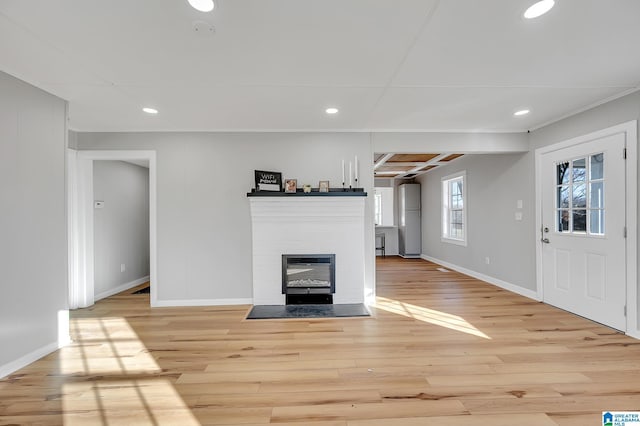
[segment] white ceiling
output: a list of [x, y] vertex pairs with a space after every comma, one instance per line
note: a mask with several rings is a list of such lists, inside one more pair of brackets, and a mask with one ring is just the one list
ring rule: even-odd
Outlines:
[[[71, 128], [81, 131], [277, 130], [484, 131], [526, 131], [638, 89], [640, 82], [640, 0], [558, 0], [550, 13], [534, 21], [522, 19], [522, 13], [534, 0], [218, 0], [212, 14], [199, 13], [182, 0], [0, 0], [0, 69], [69, 101]], [[207, 36], [193, 30], [196, 20], [213, 25], [216, 34]], [[144, 105], [160, 109], [158, 116], [149, 116], [140, 110]], [[323, 110], [330, 105], [340, 107], [340, 114], [328, 117]], [[514, 117], [512, 112], [524, 108], [532, 110], [528, 116]]]

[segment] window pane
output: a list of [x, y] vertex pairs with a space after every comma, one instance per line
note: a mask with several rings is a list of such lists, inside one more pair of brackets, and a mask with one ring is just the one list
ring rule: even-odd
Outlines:
[[452, 197], [457, 196], [461, 196], [462, 192], [462, 182], [460, 181], [452, 181], [451, 184], [451, 191]]
[[573, 231], [576, 232], [586, 232], [586, 210], [573, 210]]
[[568, 162], [564, 162], [557, 165], [557, 180], [556, 180], [558, 185], [563, 184], [568, 184], [569, 182], [569, 164]]
[[593, 180], [599, 179], [603, 179], [603, 153], [598, 154], [590, 156], [591, 169], [590, 174], [590, 179]]
[[452, 225], [459, 224], [461, 225], [462, 223], [462, 217], [463, 219], [462, 211], [458, 210], [454, 210], [456, 211], [451, 211], [451, 223]]
[[600, 209], [604, 208], [603, 188], [604, 184], [603, 182], [590, 183], [590, 207], [593, 208], [600, 208]]
[[374, 187], [375, 194], [376, 212], [376, 224], [380, 226], [394, 226], [394, 212], [395, 208], [394, 201], [394, 193], [395, 189], [392, 187]]
[[590, 234], [604, 234], [604, 210], [590, 210]]
[[583, 159], [573, 160], [573, 182], [582, 182], [586, 180], [586, 159], [582, 158]]
[[451, 237], [455, 239], [462, 239], [463, 235], [462, 229], [462, 225], [460, 224], [453, 224], [452, 227], [452, 233]]
[[462, 207], [463, 202], [461, 196], [453, 196], [451, 200], [451, 208], [454, 209], [461, 209]]
[[382, 208], [381, 203], [382, 199], [381, 194], [376, 193], [374, 198], [375, 202], [375, 225], [381, 225], [382, 221], [382, 214], [381, 212]]
[[459, 175], [452, 179], [442, 180], [443, 186], [443, 215], [442, 236], [446, 238], [464, 241], [465, 238], [464, 233], [465, 229], [464, 216], [464, 193], [465, 189], [464, 186], [465, 180], [463, 175]]
[[586, 207], [586, 184], [577, 184], [573, 186], [573, 200], [572, 208], [582, 208]]
[[463, 199], [462, 190], [463, 192], [462, 184], [462, 180], [458, 179], [457, 180], [451, 181], [450, 184], [451, 201], [450, 204], [452, 209], [461, 209], [463, 206]]
[[603, 152], [586, 157], [573, 159], [567, 162], [556, 164], [556, 208], [557, 232], [567, 233], [571, 232], [594, 235], [604, 235], [604, 214], [605, 216]]
[[568, 208], [569, 206], [569, 186], [567, 185], [568, 186], [563, 186], [558, 188], [558, 203], [557, 207], [560, 208]]
[[569, 224], [570, 211], [568, 210], [559, 210], [558, 213], [558, 232], [568, 232], [570, 231]]

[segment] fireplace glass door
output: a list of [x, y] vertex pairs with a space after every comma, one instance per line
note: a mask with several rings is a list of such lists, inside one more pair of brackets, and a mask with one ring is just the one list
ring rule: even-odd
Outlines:
[[329, 254], [312, 255], [306, 254], [283, 254], [282, 259], [282, 293], [288, 295], [332, 295], [335, 291], [335, 254]]

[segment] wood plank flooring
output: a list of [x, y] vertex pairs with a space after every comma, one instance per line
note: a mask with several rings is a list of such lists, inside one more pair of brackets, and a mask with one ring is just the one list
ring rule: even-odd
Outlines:
[[0, 381], [0, 424], [165, 425], [308, 425], [312, 426], [535, 425], [600, 425], [603, 410], [640, 410], [640, 342], [590, 321], [500, 289], [425, 261], [386, 257], [377, 261], [378, 301], [371, 318], [299, 320], [244, 320], [249, 306], [169, 308], [149, 309], [149, 296], [123, 293], [98, 302], [94, 307], [72, 312], [71, 331], [74, 343]]

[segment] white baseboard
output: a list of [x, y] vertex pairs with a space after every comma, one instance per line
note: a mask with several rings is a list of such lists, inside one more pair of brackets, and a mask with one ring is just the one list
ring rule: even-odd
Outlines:
[[146, 282], [150, 280], [150, 276], [146, 276], [124, 284], [120, 285], [119, 286], [102, 292], [94, 296], [94, 300], [97, 301], [113, 295], [129, 289]]
[[4, 365], [0, 366], [0, 379], [2, 379], [16, 371], [26, 366], [51, 353], [59, 349], [58, 342], [53, 342], [21, 357], [15, 360]]
[[195, 299], [191, 300], [187, 299], [169, 300], [158, 300], [153, 303], [152, 307], [178, 307], [201, 306], [215, 306], [238, 305], [253, 305], [253, 298], [239, 298], [237, 299]]
[[638, 328], [631, 330], [627, 330], [625, 334], [628, 336], [629, 336], [636, 339], [640, 339], [640, 329], [636, 329]]
[[541, 301], [541, 299], [536, 292], [508, 282], [456, 265], [423, 254], [420, 257], [425, 260], [435, 263], [464, 274], [483, 281], [512, 292], [537, 301]]

